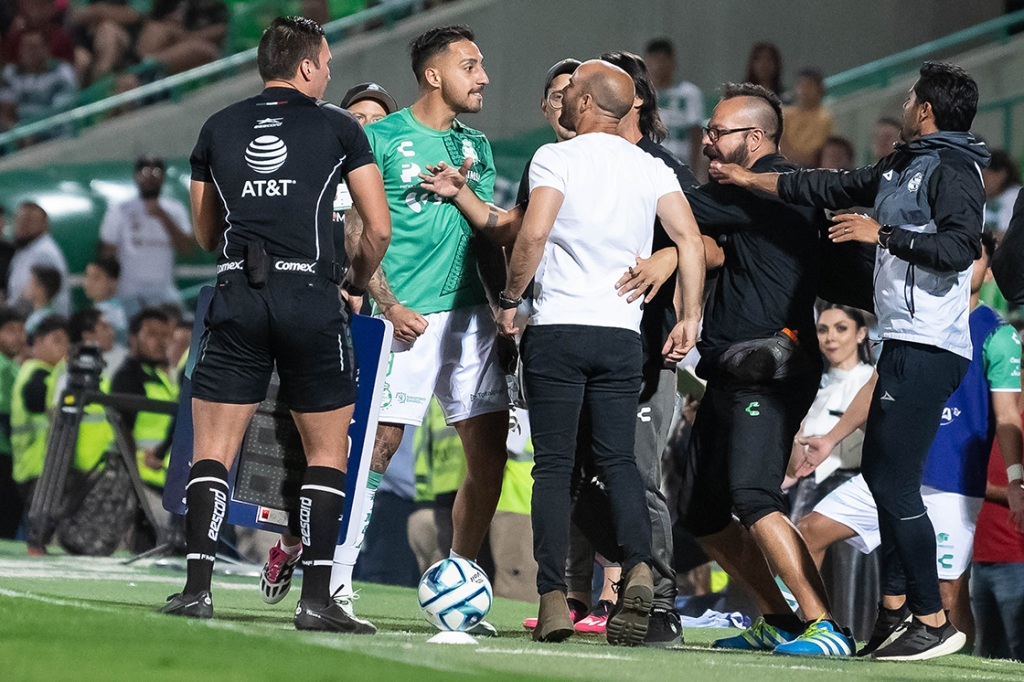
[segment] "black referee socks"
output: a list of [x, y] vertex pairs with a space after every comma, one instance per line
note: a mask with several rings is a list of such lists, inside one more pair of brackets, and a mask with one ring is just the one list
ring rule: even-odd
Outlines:
[[187, 510], [185, 524], [187, 555], [187, 580], [183, 592], [190, 595], [210, 589], [212, 575], [220, 529], [227, 515], [228, 493], [227, 470], [221, 462], [210, 459], [202, 459], [192, 465], [186, 490]]
[[303, 548], [301, 561], [303, 576], [301, 600], [313, 605], [324, 605], [330, 600], [330, 581], [334, 551], [337, 544], [340, 526], [340, 518], [344, 510], [346, 474], [340, 470], [321, 466], [309, 466], [306, 471], [299, 497], [299, 525]]

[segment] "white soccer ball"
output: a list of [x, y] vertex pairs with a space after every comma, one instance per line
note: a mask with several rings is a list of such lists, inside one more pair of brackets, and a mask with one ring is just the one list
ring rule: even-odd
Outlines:
[[419, 605], [426, 620], [442, 631], [467, 631], [484, 619], [492, 604], [492, 587], [486, 574], [475, 562], [462, 558], [449, 558], [436, 563], [426, 570], [420, 581], [418, 591]]

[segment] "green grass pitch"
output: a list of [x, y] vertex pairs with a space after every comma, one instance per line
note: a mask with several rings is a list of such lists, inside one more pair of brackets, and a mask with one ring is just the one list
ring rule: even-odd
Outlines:
[[813, 680], [1024, 680], [1024, 665], [958, 655], [926, 663], [883, 663], [855, 660], [784, 659], [765, 654], [711, 652], [706, 645], [724, 631], [687, 629], [685, 647], [671, 651], [609, 647], [599, 638], [577, 636], [560, 645], [535, 645], [519, 623], [535, 612], [531, 605], [498, 599], [488, 618], [502, 633], [498, 638], [480, 640], [477, 646], [427, 644], [434, 631], [420, 616], [413, 590], [365, 584], [359, 586], [358, 613], [376, 623], [381, 632], [372, 638], [296, 632], [290, 622], [298, 590], [273, 607], [261, 603], [255, 578], [217, 574], [214, 583], [215, 620], [196, 622], [156, 614], [155, 609], [184, 583], [183, 572], [151, 565], [124, 566], [121, 559], [89, 559], [65, 556], [25, 558], [23, 543], [0, 543], [0, 682], [109, 681], [154, 682], [186, 680], [312, 682], [321, 680], [418, 682], [476, 680], [585, 680], [619, 682], [759, 682]]

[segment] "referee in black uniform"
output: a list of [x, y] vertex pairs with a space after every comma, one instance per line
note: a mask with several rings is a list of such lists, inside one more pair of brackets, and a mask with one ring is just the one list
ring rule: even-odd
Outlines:
[[[187, 582], [182, 592], [169, 598], [163, 612], [195, 618], [213, 617], [210, 584], [219, 531], [227, 512], [228, 472], [252, 415], [265, 395], [276, 362], [284, 402], [290, 406], [308, 462], [299, 497], [298, 528], [302, 540], [304, 579], [295, 619], [297, 629], [373, 633], [373, 626], [350, 618], [330, 599], [329, 581], [344, 499], [348, 430], [356, 397], [355, 364], [346, 309], [340, 304], [338, 286], [348, 295], [358, 295], [379, 264], [390, 240], [390, 219], [380, 175], [361, 127], [350, 114], [321, 100], [330, 77], [331, 52], [319, 24], [303, 18], [277, 18], [263, 34], [258, 49], [258, 68], [266, 87], [261, 94], [227, 107], [206, 121], [192, 155], [191, 207], [197, 241], [205, 249], [218, 251], [218, 280], [193, 374], [194, 459], [186, 491]], [[338, 183], [344, 177], [365, 227], [344, 279], [335, 259], [331, 203]]]

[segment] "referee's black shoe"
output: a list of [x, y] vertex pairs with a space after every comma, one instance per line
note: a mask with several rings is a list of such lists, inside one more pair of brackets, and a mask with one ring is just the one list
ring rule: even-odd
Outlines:
[[213, 617], [213, 605], [210, 591], [202, 591], [195, 594], [180, 593], [169, 596], [165, 605], [161, 607], [160, 612], [166, 614], [198, 619], [209, 619]]
[[370, 622], [349, 615], [334, 601], [330, 600], [325, 604], [317, 606], [301, 599], [297, 605], [295, 612], [294, 623], [297, 630], [325, 631], [354, 634], [375, 634], [377, 630]]
[[880, 603], [878, 607], [878, 614], [870, 638], [863, 648], [855, 654], [859, 657], [866, 657], [871, 655], [876, 651], [890, 644], [899, 637], [909, 624], [911, 619], [911, 614], [906, 603], [897, 609], [887, 609]]

